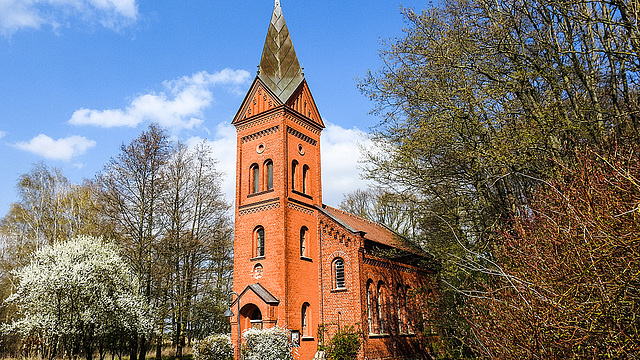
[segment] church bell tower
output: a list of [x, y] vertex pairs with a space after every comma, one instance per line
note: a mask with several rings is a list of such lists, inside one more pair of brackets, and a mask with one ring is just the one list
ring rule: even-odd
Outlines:
[[324, 125], [311, 94], [295, 52], [279, 1], [276, 0], [257, 75], [232, 123], [237, 131], [236, 199], [235, 203], [234, 292], [238, 294], [232, 306], [235, 312], [239, 302], [240, 313], [231, 318], [233, 343], [238, 344], [237, 334], [248, 328], [268, 328], [276, 325], [290, 330], [294, 343], [299, 344], [298, 359], [311, 359], [317, 348], [316, 330], [319, 323], [320, 294], [318, 278], [320, 264], [318, 218], [317, 209], [322, 205], [320, 157], [320, 135]]

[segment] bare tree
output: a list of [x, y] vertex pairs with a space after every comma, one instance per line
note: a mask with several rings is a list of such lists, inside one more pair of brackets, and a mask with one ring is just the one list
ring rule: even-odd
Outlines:
[[[163, 226], [161, 213], [158, 209], [161, 204], [161, 197], [166, 190], [166, 184], [163, 172], [171, 154], [172, 148], [165, 131], [153, 123], [147, 130], [127, 145], [122, 145], [120, 154], [110, 160], [97, 180], [102, 189], [102, 200], [105, 214], [114, 224], [123, 253], [130, 262], [140, 279], [140, 292], [150, 302], [155, 295], [153, 285], [159, 275], [156, 270], [159, 255], [156, 250], [162, 238]], [[146, 338], [143, 334], [139, 339], [131, 339], [131, 360], [138, 359], [138, 342], [140, 359], [144, 359], [147, 347]]]

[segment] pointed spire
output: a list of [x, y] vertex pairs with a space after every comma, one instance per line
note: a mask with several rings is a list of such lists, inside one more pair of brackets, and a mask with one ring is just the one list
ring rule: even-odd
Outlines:
[[291, 95], [298, 87], [304, 78], [303, 72], [296, 55], [287, 26], [286, 25], [279, 0], [275, 0], [273, 12], [258, 72], [259, 77], [277, 96], [284, 103], [288, 100]]

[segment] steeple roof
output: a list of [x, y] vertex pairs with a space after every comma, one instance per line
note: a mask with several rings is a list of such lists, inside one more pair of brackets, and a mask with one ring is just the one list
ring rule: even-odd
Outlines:
[[265, 43], [259, 68], [258, 76], [281, 101], [282, 103], [286, 103], [289, 98], [302, 82], [304, 78], [303, 72], [296, 55], [292, 42], [282, 11], [279, 0], [275, 0], [274, 8]]

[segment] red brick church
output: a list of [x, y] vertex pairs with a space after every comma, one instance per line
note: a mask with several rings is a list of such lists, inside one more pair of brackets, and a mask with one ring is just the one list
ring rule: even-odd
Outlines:
[[[399, 237], [386, 227], [322, 204], [320, 136], [324, 125], [297, 58], [282, 12], [280, 2], [276, 0], [257, 75], [233, 121], [237, 131], [237, 147], [234, 274], [234, 290], [238, 295], [232, 305], [234, 312], [240, 301], [240, 314], [231, 318], [233, 343], [237, 344], [237, 334], [250, 327], [267, 328], [277, 325], [290, 330], [293, 342], [298, 346], [296, 358], [306, 360], [314, 358], [318, 347], [318, 327], [323, 324], [325, 339], [329, 339], [342, 326], [355, 324], [364, 336], [358, 359], [386, 359], [419, 358], [422, 353], [420, 329], [424, 321], [424, 297], [411, 296], [417, 288], [424, 294], [435, 288], [435, 272], [412, 266], [416, 259], [425, 259], [426, 255], [403, 245]], [[393, 256], [378, 256], [380, 250], [397, 255]]]

